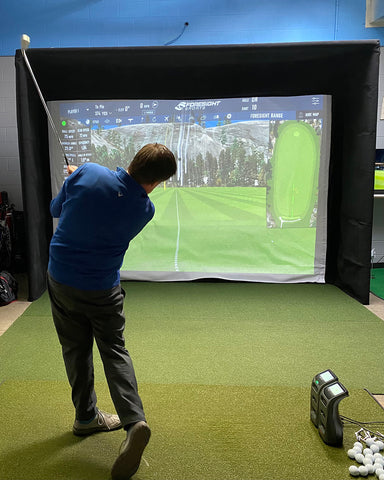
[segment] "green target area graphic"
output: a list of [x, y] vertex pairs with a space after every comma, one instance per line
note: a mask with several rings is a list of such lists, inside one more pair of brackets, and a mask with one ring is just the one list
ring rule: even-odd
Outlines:
[[377, 190], [384, 190], [384, 170], [375, 170], [375, 178], [374, 189]]
[[269, 177], [267, 192], [267, 223], [269, 227], [281, 228], [316, 227], [316, 211], [320, 157], [320, 139], [312, 125], [303, 121], [286, 121], [279, 126], [270, 162]]

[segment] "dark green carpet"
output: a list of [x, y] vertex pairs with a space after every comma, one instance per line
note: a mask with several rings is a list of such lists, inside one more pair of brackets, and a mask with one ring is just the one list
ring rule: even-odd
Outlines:
[[[146, 411], [153, 433], [136, 478], [163, 480], [283, 479], [302, 480], [312, 479], [327, 480], [349, 478], [348, 466], [352, 463], [345, 451], [353, 445], [355, 427], [344, 427], [344, 448], [332, 448], [324, 444], [309, 419], [309, 396], [311, 380], [315, 374], [331, 367], [349, 391], [351, 396], [340, 403], [340, 413], [361, 421], [384, 420], [384, 411], [362, 389], [378, 392], [384, 391], [382, 338], [384, 334], [384, 322], [338, 289], [328, 285], [282, 285], [215, 283], [126, 283], [126, 310], [128, 318], [126, 333], [127, 346], [133, 358]], [[0, 403], [2, 410], [0, 453], [0, 480], [107, 479], [123, 436], [121, 431], [98, 435], [80, 440], [70, 433], [73, 420], [73, 411], [58, 344], [52, 324], [47, 296], [45, 295], [29, 308], [0, 339]], [[96, 353], [96, 376], [99, 407], [113, 410], [99, 357]]]

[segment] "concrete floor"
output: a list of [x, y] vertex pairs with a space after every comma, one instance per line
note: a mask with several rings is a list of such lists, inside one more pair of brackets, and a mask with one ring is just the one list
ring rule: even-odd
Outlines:
[[28, 287], [27, 278], [26, 274], [18, 274], [14, 276], [18, 282], [18, 299], [10, 304], [5, 306], [0, 306], [0, 337], [12, 324], [26, 309], [31, 303], [27, 301], [28, 293]]
[[384, 300], [374, 295], [374, 294], [370, 293], [370, 304], [365, 306], [368, 309], [375, 314], [384, 321]]

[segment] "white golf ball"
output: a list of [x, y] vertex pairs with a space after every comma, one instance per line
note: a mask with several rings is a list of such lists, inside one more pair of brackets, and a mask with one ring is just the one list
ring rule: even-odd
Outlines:
[[375, 443], [371, 445], [370, 448], [373, 453], [378, 453], [380, 449], [379, 446]]
[[369, 456], [365, 456], [363, 460], [363, 464], [365, 465], [372, 464], [374, 463], [373, 458], [371, 455]]
[[354, 448], [356, 447], [362, 450], [363, 450], [363, 444], [359, 442], [355, 442], [354, 444]]
[[378, 446], [380, 450], [383, 450], [384, 448], [384, 442], [379, 440], [380, 441], [377, 441], [375, 442], [377, 446]]
[[358, 454], [355, 454], [355, 459], [358, 463], [362, 464], [364, 459], [364, 455], [360, 453], [356, 453]]
[[368, 474], [374, 474], [375, 472], [375, 468], [373, 464], [370, 464], [366, 465], [366, 466], [368, 470]]
[[354, 459], [355, 457], [355, 453], [356, 455], [357, 451], [353, 449], [349, 449], [347, 453], [347, 454], [349, 458]]
[[369, 455], [368, 454], [372, 455], [373, 453], [373, 451], [369, 448], [365, 448], [362, 453], [365, 455]]
[[384, 459], [381, 455], [381, 457], [375, 457], [375, 463], [378, 464], [384, 465]]
[[[358, 467], [359, 473], [362, 476], [366, 476], [368, 475], [368, 471], [367, 467], [362, 465], [363, 466]], [[381, 479], [379, 478], [379, 480], [383, 480]]]
[[353, 465], [349, 467], [349, 473], [353, 476], [358, 476], [360, 475], [359, 470], [359, 468], [357, 466]]
[[384, 474], [384, 470], [381, 468], [377, 468], [375, 472], [376, 476], [378, 477], [382, 474]]
[[378, 476], [379, 480], [384, 480], [384, 473], [380, 475], [379, 474], [379, 478]]
[[372, 438], [367, 438], [365, 441], [366, 445], [369, 447], [376, 441]]

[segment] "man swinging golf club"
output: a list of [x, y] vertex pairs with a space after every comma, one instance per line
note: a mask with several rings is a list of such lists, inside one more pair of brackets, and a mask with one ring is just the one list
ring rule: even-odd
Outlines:
[[[47, 280], [53, 318], [61, 346], [68, 379], [72, 389], [72, 399], [76, 414], [72, 432], [76, 435], [85, 436], [96, 432], [116, 430], [123, 427], [127, 433], [112, 469], [112, 480], [125, 480], [131, 478], [139, 467], [143, 452], [149, 440], [151, 432], [146, 420], [138, 389], [132, 361], [125, 347], [124, 331], [125, 321], [123, 310], [124, 292], [120, 285], [120, 268], [129, 243], [154, 216], [154, 205], [147, 195], [160, 183], [176, 173], [176, 163], [173, 153], [162, 144], [147, 144], [137, 153], [126, 171], [120, 167], [115, 171], [94, 163], [87, 163], [78, 168], [68, 166], [69, 175], [50, 207], [52, 216], [60, 219], [51, 241]], [[99, 350], [112, 400], [116, 409], [117, 415], [106, 413], [96, 407], [97, 400], [94, 388], [94, 374], [92, 350], [94, 339]]]

